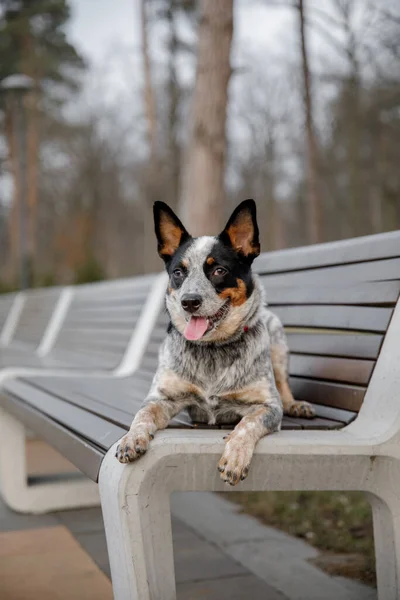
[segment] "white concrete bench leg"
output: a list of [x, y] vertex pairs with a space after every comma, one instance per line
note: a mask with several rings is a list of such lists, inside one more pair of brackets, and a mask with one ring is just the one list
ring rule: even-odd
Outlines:
[[0, 493], [9, 507], [19, 512], [38, 513], [77, 507], [94, 506], [99, 504], [99, 493], [97, 484], [88, 479], [43, 483], [28, 485], [26, 462], [26, 432], [24, 426], [16, 419], [0, 407]]
[[367, 493], [367, 497], [371, 505], [373, 513], [374, 539], [377, 576], [379, 595], [379, 600], [398, 600], [400, 597], [400, 507], [398, 499], [393, 496], [388, 502], [373, 494]]
[[[222, 432], [180, 431], [168, 431], [158, 433], [148, 454], [132, 465], [120, 465], [114, 457], [116, 445], [107, 453], [100, 471], [99, 485], [105, 525], [115, 600], [176, 600], [169, 498], [171, 491], [229, 491], [216, 473], [216, 466], [223, 447]], [[379, 600], [398, 600], [400, 596], [400, 505], [399, 500], [400, 460], [386, 455], [384, 445], [372, 448], [343, 431], [330, 434], [323, 432], [310, 432], [306, 439], [294, 431], [264, 438], [259, 444], [248, 479], [238, 486], [235, 491], [298, 490], [365, 491], [373, 507], [379, 595]]]
[[155, 471], [154, 479], [142, 469], [139, 463], [127, 467], [118, 463], [114, 456], [116, 445], [106, 455], [101, 468], [99, 480], [100, 494], [112, 577], [114, 600], [175, 600], [176, 596], [172, 541], [169, 493], [164, 486], [163, 478]]

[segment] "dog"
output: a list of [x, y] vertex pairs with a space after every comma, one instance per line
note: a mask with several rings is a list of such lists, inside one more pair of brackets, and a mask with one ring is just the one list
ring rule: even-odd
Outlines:
[[279, 319], [266, 307], [262, 285], [251, 269], [253, 261], [260, 254], [259, 233], [254, 200], [246, 200], [235, 209], [221, 234], [217, 236], [192, 237], [169, 206], [162, 202], [154, 203], [154, 219], [159, 255], [164, 260], [170, 282], [166, 294], [166, 306], [170, 319], [166, 338], [160, 350], [158, 368], [143, 406], [136, 415], [129, 431], [122, 439], [115, 455], [122, 464], [134, 461], [146, 452], [157, 430], [166, 428], [170, 420], [186, 408], [193, 420], [213, 424], [237, 424], [227, 437], [224, 451], [218, 466], [222, 479], [232, 486], [246, 478], [256, 443], [264, 436], [280, 430], [283, 415], [310, 418], [316, 415], [310, 403], [294, 401], [288, 382], [289, 353], [283, 327]]

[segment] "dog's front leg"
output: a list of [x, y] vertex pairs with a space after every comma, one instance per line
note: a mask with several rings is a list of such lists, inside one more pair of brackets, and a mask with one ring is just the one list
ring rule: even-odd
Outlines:
[[281, 425], [283, 411], [279, 402], [274, 402], [270, 404], [257, 405], [251, 409], [250, 413], [244, 416], [232, 432], [228, 435], [224, 452], [218, 465], [218, 469], [223, 480], [233, 486], [246, 478], [248, 474], [253, 453], [256, 445], [259, 439], [268, 434], [279, 430]]
[[125, 463], [134, 461], [146, 452], [150, 442], [154, 437], [156, 431], [167, 427], [170, 420], [185, 408], [194, 403], [197, 390], [190, 383], [183, 380], [176, 374], [168, 370], [164, 370], [156, 374], [151, 390], [143, 405], [134, 418], [129, 431], [121, 440], [117, 449], [116, 456], [120, 462]]

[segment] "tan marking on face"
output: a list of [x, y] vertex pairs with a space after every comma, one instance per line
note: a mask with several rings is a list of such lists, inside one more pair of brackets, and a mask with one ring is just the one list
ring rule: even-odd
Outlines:
[[207, 258], [206, 263], [209, 265], [211, 265], [215, 263], [215, 262], [214, 258], [210, 256], [210, 257]]
[[199, 396], [203, 395], [200, 388], [182, 378], [170, 369], [167, 369], [161, 373], [157, 382], [158, 389], [167, 396], [173, 396], [193, 394]]
[[251, 216], [247, 211], [242, 211], [238, 216], [234, 223], [233, 222], [226, 231], [228, 235], [233, 248], [247, 256], [251, 254], [259, 254], [260, 249], [258, 245], [254, 246], [252, 242], [254, 237], [254, 231], [253, 222]]
[[245, 303], [240, 306], [233, 307], [232, 305], [229, 309], [229, 312], [226, 318], [220, 323], [216, 329], [211, 332], [209, 339], [213, 341], [217, 341], [224, 340], [232, 336], [242, 325], [247, 314], [247, 308]]
[[267, 403], [274, 395], [274, 391], [270, 383], [265, 379], [245, 388], [224, 394], [220, 396], [221, 400], [226, 401], [242, 402], [246, 404], [254, 404]]
[[189, 261], [185, 259], [183, 259], [182, 258], [181, 263], [187, 270], [189, 267]]
[[235, 306], [240, 306], [246, 302], [247, 298], [247, 291], [246, 286], [243, 280], [237, 278], [237, 287], [227, 288], [222, 291], [219, 295], [219, 297], [225, 300], [229, 298], [231, 302], [232, 306], [237, 307]]
[[159, 228], [160, 226], [160, 233], [163, 240], [163, 245], [160, 250], [160, 254], [168, 256], [172, 256], [179, 247], [182, 235], [182, 229], [172, 220], [168, 214], [162, 213]]

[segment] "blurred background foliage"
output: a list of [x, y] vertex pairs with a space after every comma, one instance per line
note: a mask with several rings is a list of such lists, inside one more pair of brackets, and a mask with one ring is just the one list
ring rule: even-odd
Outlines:
[[[36, 84], [26, 99], [28, 248], [32, 284], [80, 282], [87, 279], [112, 278], [161, 269], [152, 233], [151, 204], [160, 198], [178, 210], [194, 233], [216, 232], [236, 202], [252, 196], [258, 203], [263, 251], [386, 231], [400, 227], [400, 12], [397, 0], [225, 0], [222, 12], [209, 0], [133, 0], [132, 47], [116, 49], [119, 63], [124, 62], [125, 89], [112, 95], [112, 64], [96, 70], [72, 34], [77, 3], [66, 0], [0, 0], [0, 81], [14, 72], [30, 75]], [[0, 98], [0, 278], [4, 290], [16, 285], [18, 264], [18, 208], [20, 183], [12, 111], [3, 93]], [[280, 21], [284, 50], [263, 45], [263, 18], [267, 37], [271, 23]], [[256, 36], [250, 30], [248, 47], [240, 34], [245, 10], [259, 15]], [[96, 25], [96, 13], [93, 9], [93, 29]]]

